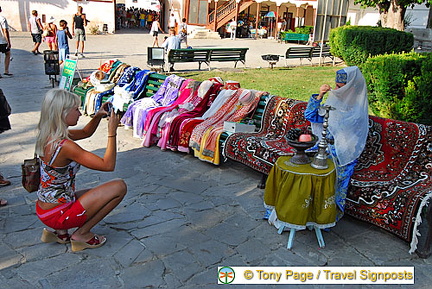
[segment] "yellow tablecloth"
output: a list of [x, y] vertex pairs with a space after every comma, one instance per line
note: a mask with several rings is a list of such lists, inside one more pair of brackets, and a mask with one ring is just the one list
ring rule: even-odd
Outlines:
[[336, 174], [334, 164], [331, 159], [327, 159], [329, 168], [325, 170], [320, 170], [312, 168], [310, 164], [302, 165], [293, 164], [289, 161], [292, 156], [285, 156], [279, 158], [271, 170], [267, 180], [264, 196], [264, 202], [267, 208], [274, 208], [276, 212], [278, 221], [281, 221], [283, 226], [295, 229], [304, 229], [308, 226], [315, 226], [321, 229], [331, 227], [335, 225], [336, 216], [335, 193], [335, 182]]

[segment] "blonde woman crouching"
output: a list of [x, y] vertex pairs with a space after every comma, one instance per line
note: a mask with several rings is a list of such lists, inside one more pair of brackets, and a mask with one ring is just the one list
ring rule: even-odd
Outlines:
[[[79, 109], [80, 103], [80, 97], [63, 89], [53, 89], [48, 91], [43, 100], [35, 150], [41, 161], [41, 179], [36, 207], [36, 212], [40, 220], [53, 230], [44, 229], [41, 238], [43, 242], [71, 243], [72, 251], [80, 251], [87, 248], [97, 248], [106, 243], [106, 237], [92, 233], [91, 229], [118, 205], [124, 197], [127, 191], [127, 187], [123, 179], [115, 179], [91, 189], [75, 191], [75, 177], [81, 165], [99, 171], [114, 171], [116, 163], [116, 137], [119, 118], [112, 110], [108, 111], [108, 103], [105, 103], [85, 127], [81, 129], [69, 129], [70, 125], [75, 127], [81, 114]], [[96, 130], [102, 118], [110, 114], [108, 125], [107, 148], [102, 158], [80, 147], [75, 141], [92, 136]], [[67, 230], [72, 228], [77, 228], [70, 236]]]

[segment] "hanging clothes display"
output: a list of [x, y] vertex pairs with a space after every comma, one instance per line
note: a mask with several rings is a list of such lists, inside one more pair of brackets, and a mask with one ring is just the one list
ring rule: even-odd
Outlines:
[[128, 85], [134, 81], [136, 73], [142, 70], [138, 67], [130, 66], [126, 68], [125, 68], [123, 73], [122, 73], [115, 86], [110, 89], [106, 90], [98, 91], [99, 87], [104, 87], [102, 86], [95, 86], [95, 90], [99, 92], [94, 96], [94, 103], [90, 106], [88, 107], [93, 107], [95, 111], [100, 110], [99, 109], [102, 104], [102, 102], [103, 98], [107, 99], [114, 94], [114, 88], [116, 87], [120, 88]]
[[[181, 129], [182, 124], [193, 118], [202, 116], [205, 112], [211, 105], [215, 99], [224, 83], [211, 79], [211, 80], [203, 81], [200, 86], [198, 90], [198, 97], [200, 101], [193, 110], [182, 113], [174, 118], [171, 123], [170, 128], [169, 138], [166, 147], [174, 151], [177, 151], [180, 139], [180, 135]], [[208, 89], [209, 81], [211, 85]], [[188, 138], [187, 143], [188, 145], [189, 140]]]
[[[222, 89], [219, 93], [215, 100], [211, 105], [209, 109], [200, 117], [189, 119], [183, 122], [180, 128], [179, 136], [178, 151], [189, 153], [190, 141], [191, 137], [196, 126], [215, 114], [224, 104], [226, 102], [230, 99], [232, 95], [234, 95], [236, 91], [235, 87], [230, 87], [234, 89]], [[238, 83], [238, 87], [240, 86]]]
[[199, 124], [193, 129], [189, 145], [195, 152], [195, 156], [198, 157], [201, 151], [201, 141], [204, 134], [207, 129], [211, 128], [214, 123], [218, 123], [219, 121], [227, 119], [235, 110], [235, 106], [238, 102], [239, 96], [246, 90], [239, 88], [241, 89], [236, 90], [228, 100], [210, 117], [205, 120]]
[[226, 118], [222, 118], [213, 123], [204, 133], [201, 142], [199, 151], [195, 150], [195, 155], [201, 160], [209, 162], [218, 165], [220, 162], [219, 142], [220, 136], [223, 131], [223, 126], [225, 121], [238, 122], [255, 110], [260, 98], [265, 92], [259, 92], [254, 90], [239, 90], [238, 93], [241, 91], [238, 100], [233, 109]]
[[124, 111], [124, 107], [134, 101], [138, 99], [143, 89], [147, 82], [148, 77], [150, 73], [154, 73], [149, 70], [142, 70], [136, 72], [134, 77], [132, 81], [128, 84], [121, 86], [115, 86], [113, 92], [114, 94], [107, 100], [112, 103], [113, 107], [116, 112], [120, 111]]
[[185, 79], [176, 75], [169, 75], [165, 80], [156, 93], [150, 98], [143, 98], [132, 103], [128, 108], [121, 121], [126, 127], [133, 128], [133, 136], [138, 138], [142, 138], [143, 134], [144, 125], [147, 115], [148, 111], [154, 108], [163, 106], [167, 106], [171, 104], [177, 99], [181, 85]]
[[156, 143], [159, 138], [158, 133], [158, 124], [161, 118], [165, 113], [174, 109], [184, 102], [187, 98], [188, 99], [193, 92], [196, 86], [200, 83], [192, 79], [187, 79], [183, 82], [179, 92], [179, 96], [172, 104], [168, 106], [164, 106], [151, 109], [147, 114], [146, 119], [144, 123], [143, 137], [142, 146], [148, 147]]
[[[195, 81], [190, 84], [191, 93], [189, 93], [189, 97], [175, 108], [173, 110], [165, 112], [161, 117], [158, 124], [157, 129], [157, 134], [159, 138], [157, 145], [163, 150], [167, 149], [167, 144], [171, 131], [171, 124], [175, 117], [185, 112], [193, 110], [200, 102], [202, 98], [198, 97], [198, 90], [201, 86], [201, 81]], [[207, 86], [203, 86], [201, 90], [209, 90], [213, 83], [206, 82]]]

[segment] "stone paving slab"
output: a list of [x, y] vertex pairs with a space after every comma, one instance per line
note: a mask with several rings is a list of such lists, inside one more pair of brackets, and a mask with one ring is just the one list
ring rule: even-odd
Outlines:
[[[1, 197], [8, 199], [9, 205], [0, 209], [0, 288], [209, 288], [221, 288], [217, 283], [217, 266], [415, 266], [415, 286], [391, 286], [391, 288], [430, 288], [432, 278], [430, 273], [431, 259], [424, 260], [408, 253], [409, 244], [374, 226], [346, 217], [332, 230], [323, 233], [326, 244], [326, 248], [319, 248], [313, 231], [298, 231], [291, 251], [286, 249], [288, 232], [278, 235], [276, 229], [263, 220], [263, 190], [256, 187], [261, 175], [240, 164], [229, 161], [219, 167], [203, 162], [190, 155], [161, 150], [157, 147], [143, 148], [138, 139], [133, 138], [130, 130], [119, 129], [118, 163], [115, 172], [105, 173], [82, 168], [77, 178], [77, 188], [89, 187], [116, 177], [124, 178], [128, 186], [128, 194], [122, 203], [93, 230], [108, 237], [107, 244], [98, 249], [72, 253], [69, 245], [46, 244], [39, 241], [43, 226], [34, 213], [35, 194], [26, 193], [20, 185], [20, 165], [23, 159], [32, 157], [35, 135], [34, 130], [38, 122], [41, 99], [50, 86], [43, 67], [43, 57], [30, 54], [31, 40], [27, 33], [13, 32], [12, 39], [14, 60], [11, 65], [12, 78], [1, 78], [0, 84], [14, 111], [10, 118], [13, 129], [0, 135], [0, 171], [14, 182], [11, 186], [0, 188]], [[83, 74], [92, 72], [104, 60], [115, 57], [141, 68], [146, 68], [146, 46], [152, 41], [148, 33], [134, 33], [96, 36], [89, 35], [86, 44], [87, 58], [79, 60], [78, 67]], [[228, 39], [206, 41], [190, 39], [191, 46], [250, 47], [247, 58], [247, 67], [267, 67], [260, 55], [264, 53], [283, 54], [288, 46], [272, 40]], [[102, 156], [106, 143], [107, 121], [102, 121], [99, 129], [91, 139], [80, 141], [80, 145]], [[288, 288], [333, 288], [336, 286], [314, 285], [293, 285]], [[216, 77], [218, 69], [232, 69], [232, 63], [214, 63]], [[344, 285], [337, 288], [377, 288], [389, 286]], [[239, 286], [241, 288], [281, 288], [282, 286]], [[79, 125], [85, 124], [90, 118], [82, 116]], [[184, 64], [181, 69], [197, 69], [192, 65]]]

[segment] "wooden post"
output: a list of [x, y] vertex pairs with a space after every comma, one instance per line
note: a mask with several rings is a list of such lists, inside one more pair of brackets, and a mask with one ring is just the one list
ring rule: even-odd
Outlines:
[[260, 14], [261, 4], [261, 0], [260, 2], [256, 1], [257, 5], [257, 13], [256, 17], [255, 34], [255, 39], [258, 39], [258, 24], [260, 20]]
[[214, 18], [214, 31], [217, 32], [217, 12], [218, 0], [214, 0], [215, 2]]

